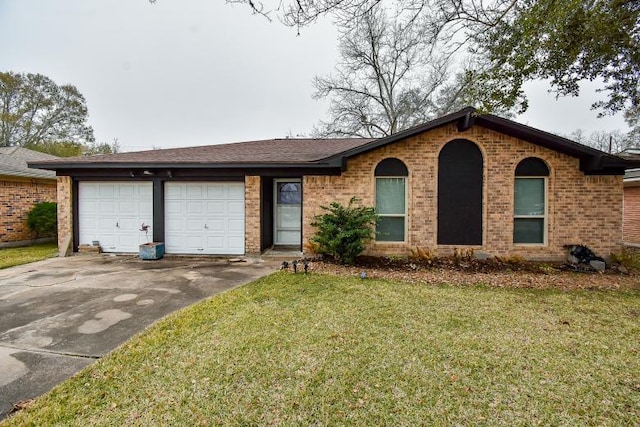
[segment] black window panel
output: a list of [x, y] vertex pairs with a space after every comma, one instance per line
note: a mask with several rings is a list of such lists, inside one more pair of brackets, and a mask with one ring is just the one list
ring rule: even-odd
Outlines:
[[532, 157], [524, 159], [520, 162], [516, 168], [515, 175], [518, 176], [549, 176], [549, 171], [548, 167], [544, 161], [538, 158]]
[[438, 173], [438, 244], [445, 245], [482, 245], [483, 224], [482, 226], [483, 211], [483, 156], [478, 146], [469, 140], [457, 139], [446, 144], [439, 154]]
[[387, 158], [378, 163], [375, 169], [375, 176], [392, 176], [396, 177], [403, 176], [408, 176], [408, 170], [404, 163], [400, 160], [396, 158]]

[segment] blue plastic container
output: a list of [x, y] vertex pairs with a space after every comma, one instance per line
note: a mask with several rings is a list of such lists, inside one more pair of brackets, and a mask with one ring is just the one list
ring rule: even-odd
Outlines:
[[143, 260], [157, 260], [163, 258], [165, 251], [165, 246], [164, 242], [152, 242], [139, 245], [139, 257]]

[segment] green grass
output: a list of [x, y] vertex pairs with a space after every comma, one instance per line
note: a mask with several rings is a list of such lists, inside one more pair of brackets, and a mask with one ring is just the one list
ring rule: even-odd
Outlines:
[[0, 249], [0, 269], [6, 268], [37, 261], [56, 256], [58, 252], [56, 243], [45, 243], [25, 247], [7, 248]]
[[363, 425], [636, 425], [640, 416], [640, 291], [586, 291], [514, 290], [479, 287], [428, 286], [310, 274], [306, 276], [280, 272], [171, 315], [48, 394], [10, 420], [8, 425]]

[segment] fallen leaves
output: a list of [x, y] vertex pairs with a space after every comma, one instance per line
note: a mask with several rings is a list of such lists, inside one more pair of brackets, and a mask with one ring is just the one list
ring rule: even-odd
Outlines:
[[396, 280], [417, 284], [436, 285], [446, 284], [454, 286], [483, 286], [499, 288], [520, 288], [570, 290], [617, 290], [640, 289], [640, 278], [636, 275], [590, 273], [563, 271], [556, 269], [542, 268], [536, 271], [534, 267], [521, 268], [516, 270], [506, 267], [501, 270], [494, 264], [467, 269], [463, 267], [454, 265], [431, 267], [426, 267], [412, 265], [408, 261], [380, 258], [380, 262], [374, 262], [371, 258], [366, 260], [366, 265], [346, 266], [319, 261], [314, 262], [313, 272], [333, 274], [341, 276], [358, 276], [364, 268], [367, 274], [367, 278], [377, 279]]

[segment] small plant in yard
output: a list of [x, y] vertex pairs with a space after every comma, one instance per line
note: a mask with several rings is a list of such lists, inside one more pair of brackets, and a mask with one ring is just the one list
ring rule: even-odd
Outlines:
[[435, 251], [429, 248], [415, 247], [417, 248], [411, 250], [410, 260], [417, 262], [423, 262], [427, 264], [427, 265], [431, 265], [437, 258]]
[[54, 237], [57, 233], [57, 204], [53, 202], [43, 202], [35, 204], [28, 214], [27, 220], [27, 224], [30, 229], [35, 232], [38, 237]]
[[303, 244], [304, 250], [304, 252], [310, 254], [319, 254], [319, 244], [315, 242], [311, 241], [307, 241]]
[[503, 264], [506, 264], [516, 266], [520, 266], [526, 263], [526, 261], [522, 256], [516, 255], [507, 255], [509, 256], [497, 257], [496, 255], [496, 260]]
[[374, 227], [377, 219], [374, 208], [363, 206], [356, 206], [358, 199], [353, 196], [346, 207], [336, 202], [332, 202], [329, 207], [321, 206], [327, 213], [316, 215], [311, 225], [317, 228], [316, 234], [310, 239], [312, 243], [317, 244], [317, 252], [331, 257], [336, 261], [343, 264], [354, 264], [356, 258], [364, 249], [367, 242], [373, 239], [374, 233]]
[[631, 248], [625, 247], [619, 252], [611, 253], [610, 258], [611, 262], [619, 265], [627, 269], [634, 270], [640, 270], [640, 251]]
[[460, 249], [458, 248], [454, 248], [454, 258], [456, 262], [456, 263], [463, 262], [469, 262], [473, 259], [474, 255], [474, 251], [473, 248], [464, 248]]
[[557, 273], [558, 271], [558, 269], [549, 264], [543, 263], [538, 266], [540, 272], [541, 272], [545, 274], [550, 274]]

